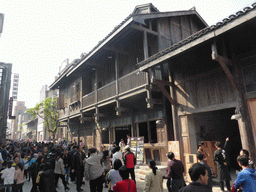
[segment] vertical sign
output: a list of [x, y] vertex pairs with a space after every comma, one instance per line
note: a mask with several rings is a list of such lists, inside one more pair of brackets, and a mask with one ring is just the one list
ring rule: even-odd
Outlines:
[[143, 164], [144, 160], [144, 137], [131, 137], [131, 152], [133, 152], [135, 154], [136, 158], [137, 164]]

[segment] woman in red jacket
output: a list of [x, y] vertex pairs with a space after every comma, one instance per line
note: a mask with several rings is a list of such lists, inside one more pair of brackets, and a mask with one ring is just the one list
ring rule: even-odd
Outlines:
[[134, 181], [135, 180], [129, 179], [129, 173], [128, 169], [124, 166], [122, 166], [119, 170], [119, 174], [121, 175], [122, 179], [122, 181], [117, 182], [115, 186], [113, 187], [113, 191], [116, 192], [137, 192], [137, 191], [136, 185]]

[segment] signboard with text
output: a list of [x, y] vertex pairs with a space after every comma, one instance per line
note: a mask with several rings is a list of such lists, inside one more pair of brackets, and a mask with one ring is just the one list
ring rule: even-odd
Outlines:
[[135, 154], [137, 163], [138, 165], [143, 164], [144, 160], [144, 137], [131, 137], [131, 152], [133, 152]]

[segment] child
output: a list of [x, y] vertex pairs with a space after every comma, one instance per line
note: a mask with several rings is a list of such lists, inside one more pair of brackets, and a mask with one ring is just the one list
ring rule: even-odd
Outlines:
[[2, 171], [2, 175], [1, 178], [4, 179], [4, 184], [7, 192], [10, 192], [13, 184], [14, 183], [14, 179], [15, 169], [16, 168], [12, 167], [12, 162], [9, 161], [7, 164], [7, 168]]
[[16, 167], [14, 178], [15, 181], [16, 179], [16, 184], [13, 185], [13, 192], [22, 192], [22, 188], [24, 183], [24, 174], [23, 167], [22, 163], [18, 163]]

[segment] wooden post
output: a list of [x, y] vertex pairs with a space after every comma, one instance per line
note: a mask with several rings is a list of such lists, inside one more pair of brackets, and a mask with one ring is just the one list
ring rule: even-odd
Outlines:
[[118, 96], [119, 92], [118, 80], [119, 76], [119, 55], [116, 51], [115, 56], [115, 73], [116, 87], [116, 96]]
[[[178, 107], [177, 103], [172, 105], [172, 117], [173, 123], [174, 139], [176, 141], [180, 141], [179, 123], [178, 111]], [[170, 77], [169, 77], [172, 84], [171, 88], [170, 86], [171, 91], [172, 92], [170, 92], [174, 101], [177, 101], [176, 87], [174, 83], [174, 78], [172, 73], [170, 73]], [[181, 143], [180, 146], [182, 146]]]
[[98, 103], [98, 70], [99, 69], [95, 68], [95, 103]]
[[[247, 149], [249, 152], [252, 160], [254, 161], [256, 160], [255, 151], [255, 145], [252, 128], [251, 122], [249, 117], [250, 117], [248, 109], [248, 105], [247, 105], [245, 96], [244, 95], [245, 91], [243, 85], [239, 79], [242, 79], [242, 71], [240, 66], [236, 63], [233, 65], [232, 61], [225, 57], [218, 55], [217, 47], [215, 41], [212, 45], [212, 59], [218, 62], [221, 66], [223, 70], [226, 74], [232, 85], [235, 89], [237, 97], [237, 109], [241, 114], [242, 118], [238, 120], [239, 130], [243, 149]], [[226, 64], [229, 64], [235, 67], [236, 75], [236, 77], [233, 76]], [[231, 52], [233, 52], [231, 48]], [[234, 58], [234, 53], [233, 56]]]
[[143, 36], [143, 41], [144, 55], [144, 57], [145, 61], [148, 57], [149, 56], [148, 51], [148, 44], [147, 37], [147, 33], [148, 32], [144, 31]]
[[[119, 55], [116, 51], [115, 56], [115, 73], [116, 89], [116, 98], [117, 96], [118, 97], [119, 93], [118, 79], [119, 77]], [[116, 100], [116, 109], [119, 109], [120, 105], [120, 103], [118, 99], [118, 98]], [[121, 114], [121, 112], [117, 110], [116, 113], [116, 115], [120, 116]]]

